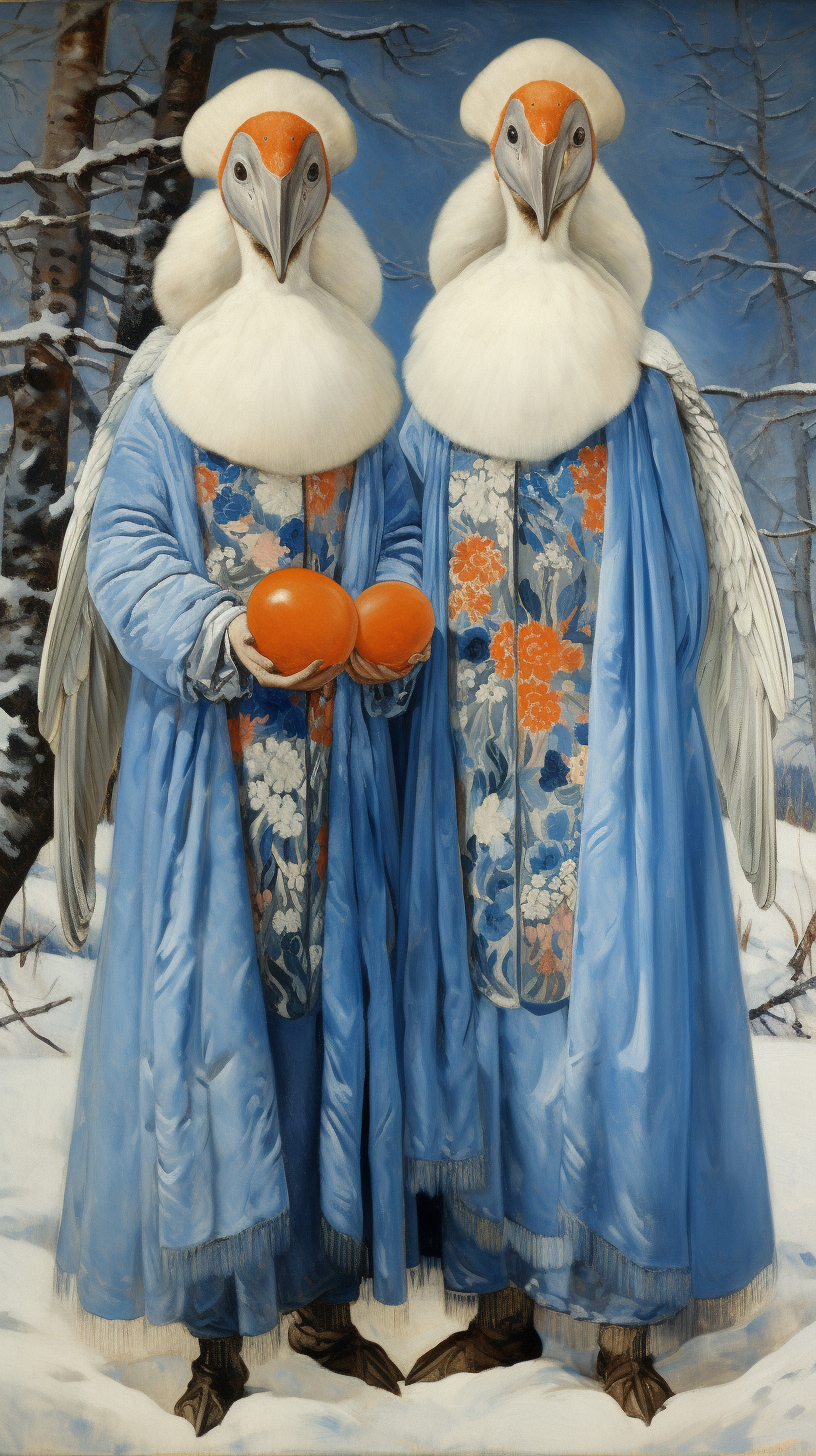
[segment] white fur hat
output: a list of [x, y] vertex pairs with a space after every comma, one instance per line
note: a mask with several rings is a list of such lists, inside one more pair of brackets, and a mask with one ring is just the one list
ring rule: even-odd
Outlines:
[[181, 149], [183, 162], [193, 176], [216, 179], [223, 153], [235, 132], [249, 118], [267, 111], [288, 111], [300, 116], [320, 133], [332, 176], [350, 165], [356, 154], [356, 131], [348, 113], [327, 89], [313, 80], [286, 69], [268, 69], [255, 72], [232, 83], [205, 102], [194, 114], [184, 132]]
[[570, 45], [554, 39], [536, 38], [519, 43], [494, 59], [473, 81], [464, 93], [460, 109], [462, 127], [470, 135], [490, 143], [508, 99], [521, 86], [536, 80], [557, 81], [569, 87], [579, 95], [587, 108], [598, 144], [602, 145], [615, 139], [623, 125], [625, 110], [620, 93], [604, 71]]

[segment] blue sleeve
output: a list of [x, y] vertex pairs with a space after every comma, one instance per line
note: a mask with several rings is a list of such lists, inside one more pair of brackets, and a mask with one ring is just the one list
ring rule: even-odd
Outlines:
[[421, 587], [422, 575], [422, 547], [420, 511], [395, 431], [391, 429], [383, 442], [382, 460], [384, 499], [383, 533], [375, 581], [399, 580]]
[[192, 492], [193, 464], [191, 441], [167, 421], [158, 406], [149, 383], [136, 394], [118, 432], [94, 507], [88, 541], [87, 572], [91, 598], [126, 661], [157, 685], [189, 701], [199, 696], [195, 683], [188, 678], [187, 663], [213, 613], [225, 620], [238, 599], [213, 584], [204, 572], [197, 512]]
[[[396, 580], [422, 587], [422, 551], [420, 511], [395, 431], [391, 429], [383, 442], [382, 464], [384, 493], [383, 535], [375, 578], [377, 582]], [[363, 687], [363, 700], [369, 716], [393, 718], [403, 713], [409, 704], [417, 678], [422, 668], [421, 663], [405, 676], [391, 683]]]

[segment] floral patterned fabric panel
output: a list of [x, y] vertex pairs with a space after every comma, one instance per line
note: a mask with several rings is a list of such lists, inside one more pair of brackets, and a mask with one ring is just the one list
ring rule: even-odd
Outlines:
[[[227, 704], [228, 726], [236, 770], [249, 883], [262, 980], [269, 1005], [278, 1013], [291, 1019], [310, 1011], [319, 1000], [328, 844], [328, 800], [334, 685], [310, 694], [264, 688], [253, 680], [251, 694]], [[354, 465], [299, 479], [277, 476], [235, 465], [196, 447], [195, 482], [209, 578], [247, 600], [255, 584], [272, 569], [305, 565], [332, 576], [339, 575], [346, 517], [353, 484]]]
[[477, 990], [502, 1006], [557, 1004], [569, 995], [584, 782], [587, 762], [590, 679], [602, 551], [606, 481], [606, 442], [602, 431], [581, 446], [546, 464], [485, 459], [453, 448], [449, 489], [449, 638], [452, 724], [457, 764], [460, 842], [469, 924], [471, 970]]

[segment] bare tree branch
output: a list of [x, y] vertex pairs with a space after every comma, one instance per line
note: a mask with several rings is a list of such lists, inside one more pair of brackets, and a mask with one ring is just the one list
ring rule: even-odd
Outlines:
[[807, 194], [789, 186], [768, 174], [753, 161], [742, 146], [725, 143], [711, 138], [706, 138], [669, 128], [672, 134], [682, 139], [690, 140], [701, 146], [721, 151], [727, 154], [733, 162], [739, 162], [754, 176], [790, 200], [794, 201], [816, 213], [816, 203]]
[[120, 354], [130, 357], [132, 351], [114, 341], [100, 340], [83, 328], [72, 328], [43, 320], [39, 320], [14, 330], [0, 332], [0, 349], [29, 344], [33, 342], [61, 345], [67, 342], [77, 342], [84, 343], [95, 350]]
[[21, 1011], [17, 1011], [13, 1014], [0, 1018], [0, 1029], [16, 1022], [25, 1021], [29, 1018], [43, 1014], [59, 1006], [72, 1001], [72, 996], [68, 996], [52, 1001], [41, 1006]]
[[743, 403], [750, 403], [778, 397], [796, 397], [816, 395], [816, 383], [792, 383], [772, 387], [766, 390], [750, 391], [735, 387], [718, 385], [700, 386], [701, 393], [731, 397], [736, 399]]
[[793, 274], [809, 285], [816, 286], [816, 271], [785, 262], [757, 259], [746, 259], [719, 249], [708, 249], [690, 257], [666, 249], [667, 254], [688, 265], [713, 261], [719, 261], [744, 270], [755, 269], [772, 272], [777, 271]]
[[150, 138], [138, 141], [113, 143], [103, 148], [95, 149], [83, 148], [73, 159], [56, 167], [40, 167], [30, 161], [20, 163], [12, 169], [0, 172], [0, 185], [15, 185], [25, 181], [36, 188], [37, 184], [74, 180], [89, 173], [132, 162], [164, 150], [177, 149], [181, 142], [181, 137], [172, 137], [164, 139]]

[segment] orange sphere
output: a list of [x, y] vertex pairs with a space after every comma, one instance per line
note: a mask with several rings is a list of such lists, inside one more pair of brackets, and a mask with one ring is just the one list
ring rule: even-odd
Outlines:
[[299, 672], [318, 659], [326, 666], [347, 661], [355, 643], [358, 624], [353, 599], [339, 583], [315, 570], [294, 567], [272, 571], [255, 586], [247, 604], [248, 626], [260, 651], [273, 662], [277, 672], [286, 676]]
[[410, 584], [397, 581], [375, 583], [358, 596], [355, 603], [359, 620], [356, 649], [360, 656], [369, 662], [387, 667], [394, 671], [408, 670], [410, 657], [424, 649], [431, 639], [435, 622], [432, 603], [420, 589]]

